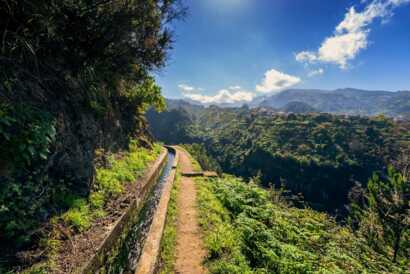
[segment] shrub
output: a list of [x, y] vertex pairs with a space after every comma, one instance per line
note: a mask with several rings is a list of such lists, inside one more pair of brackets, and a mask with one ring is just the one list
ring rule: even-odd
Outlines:
[[223, 207], [221, 202], [217, 199], [206, 181], [197, 181], [197, 185], [199, 186], [198, 196], [199, 220], [200, 224], [204, 231], [205, 235], [204, 241], [205, 246], [208, 250], [208, 258], [206, 263], [208, 268], [211, 273], [252, 273], [249, 265], [245, 257], [241, 251], [241, 242], [240, 237], [233, 225], [228, 211]]
[[87, 200], [83, 199], [76, 199], [73, 204], [71, 208], [65, 213], [62, 216], [63, 221], [70, 227], [74, 227], [77, 231], [81, 232], [88, 229], [91, 225], [91, 218], [89, 204], [88, 206]]
[[92, 208], [97, 209], [101, 209], [104, 205], [105, 203], [104, 194], [100, 192], [95, 192], [90, 194], [89, 201]]
[[[166, 56], [172, 40], [167, 24], [182, 15], [184, 11], [178, 0], [130, 1], [95, 1], [73, 0], [50, 1], [30, 0], [25, 1], [5, 0], [0, 4], [0, 46], [1, 50], [0, 67], [0, 241], [16, 249], [9, 253], [16, 253], [33, 239], [33, 244], [42, 223], [61, 210], [58, 197], [62, 192], [85, 196], [89, 193], [93, 171], [93, 152], [99, 145], [113, 150], [124, 149], [129, 137], [148, 138], [147, 146], [152, 143], [145, 131], [146, 123], [142, 113], [149, 104], [161, 109], [163, 102], [161, 91], [149, 73], [165, 65]], [[121, 190], [120, 183], [107, 183], [110, 174], [106, 173], [101, 180], [111, 193], [117, 194]], [[119, 180], [133, 180], [129, 173], [117, 174]], [[132, 90], [131, 94], [125, 95], [127, 90]]]
[[338, 225], [333, 219], [323, 213], [319, 213], [309, 209], [299, 209], [290, 207], [285, 204], [272, 202], [270, 193], [253, 184], [247, 184], [234, 177], [228, 176], [219, 179], [197, 179], [200, 222], [205, 234], [205, 245], [209, 252], [207, 263], [209, 271], [213, 273], [344, 273], [348, 272], [357, 273], [405, 273], [405, 264], [394, 264], [382, 254], [375, 252], [366, 242], [364, 238], [353, 234], [349, 228]]

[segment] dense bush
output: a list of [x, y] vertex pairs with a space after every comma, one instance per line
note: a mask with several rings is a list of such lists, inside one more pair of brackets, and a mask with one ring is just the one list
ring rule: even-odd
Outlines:
[[[4, 74], [9, 73], [16, 76], [31, 78], [36, 81], [46, 82], [53, 79], [41, 78], [35, 79], [43, 73], [57, 77], [60, 72], [68, 78], [78, 76], [86, 71], [92, 73], [97, 79], [105, 79], [109, 85], [115, 85], [117, 81], [110, 81], [119, 76], [134, 77], [135, 73], [144, 73], [163, 64], [166, 54], [166, 49], [170, 47], [171, 38], [170, 31], [163, 25], [178, 16], [180, 11], [173, 0], [150, 0], [120, 1], [104, 0], [98, 1], [70, 0], [54, 1], [27, 0], [23, 1], [5, 0], [0, 9], [0, 29], [2, 33], [2, 64], [9, 64], [8, 69], [1, 72]], [[1, 83], [12, 91], [16, 83]], [[53, 92], [64, 93], [64, 89]], [[27, 81], [18, 85], [28, 85]]]
[[[136, 0], [128, 1], [100, 0], [96, 1], [82, 0], [3, 0], [0, 7], [0, 102], [0, 244], [7, 247], [0, 249], [0, 261], [16, 262], [15, 253], [28, 245], [36, 246], [36, 240], [44, 234], [42, 223], [65, 210], [62, 197], [73, 196], [87, 199], [94, 187], [95, 167], [95, 151], [101, 148], [110, 153], [127, 149], [130, 139], [138, 140], [138, 146], [152, 147], [152, 139], [148, 133], [143, 113], [150, 105], [160, 109], [165, 105], [159, 89], [150, 73], [164, 66], [172, 41], [170, 22], [184, 14], [184, 10], [178, 0]], [[75, 220], [86, 212], [81, 205], [68, 215], [66, 219]], [[83, 226], [81, 222], [72, 222]]]
[[[39, 219], [40, 221], [47, 212], [41, 207], [50, 197], [44, 194], [50, 186], [50, 181], [47, 175], [45, 165], [46, 165], [50, 150], [50, 146], [55, 137], [55, 123], [50, 115], [33, 108], [23, 105], [0, 105], [0, 154], [2, 157], [0, 160], [1, 167], [0, 174], [1, 183], [0, 184], [0, 237], [12, 238], [16, 239], [15, 245], [20, 245], [30, 238], [30, 233], [26, 230], [34, 227]], [[30, 199], [34, 194], [37, 199]], [[3, 178], [11, 178], [6, 181]]]
[[[264, 190], [253, 184], [247, 184], [236, 178], [227, 176], [221, 179], [198, 179], [197, 184], [199, 188], [198, 195], [200, 222], [205, 234], [205, 244], [208, 251], [207, 266], [211, 273], [404, 273], [409, 262], [407, 258], [403, 257], [402, 266], [394, 263], [382, 254], [377, 253], [369, 246], [364, 238], [357, 236], [347, 227], [340, 226], [331, 218], [324, 214], [308, 209], [297, 209], [275, 202], [277, 196], [275, 191]], [[387, 252], [390, 247], [385, 247]]]
[[[396, 261], [398, 257], [410, 257], [410, 249], [408, 243], [410, 239], [410, 180], [403, 174], [397, 171], [389, 165], [387, 174], [379, 174], [375, 173], [369, 181], [366, 190], [361, 190], [361, 195], [354, 197], [351, 209], [350, 221], [354, 228], [362, 235], [366, 238], [370, 246]], [[387, 245], [390, 249], [386, 250]]]
[[4, 156], [7, 160], [7, 164], [20, 168], [25, 168], [35, 161], [42, 160], [46, 160], [49, 152], [49, 146], [54, 140], [56, 132], [55, 127], [55, 122], [50, 114], [38, 110], [22, 104], [14, 105], [0, 105], [0, 140], [3, 145], [0, 149], [0, 154]]
[[198, 162], [202, 170], [213, 171], [217, 171], [215, 172], [221, 173], [222, 171], [217, 161], [210, 156], [208, 154], [205, 147], [203, 145], [194, 143], [192, 144], [188, 144], [182, 145], [183, 148], [187, 150], [192, 157]]
[[[41, 254], [41, 260], [37, 262], [35, 261], [24, 267], [27, 267], [23, 273], [61, 273], [60, 255], [67, 251], [59, 247], [64, 246], [64, 241], [68, 235], [75, 235], [86, 231], [94, 224], [108, 220], [102, 218], [106, 217], [109, 219], [119, 213], [112, 210], [121, 202], [125, 202], [120, 195], [128, 195], [131, 188], [142, 176], [147, 167], [157, 159], [163, 147], [155, 143], [152, 149], [141, 148], [135, 140], [130, 142], [130, 149], [114, 154], [110, 154], [97, 168], [97, 173], [96, 182], [89, 196], [85, 198], [71, 193], [65, 195], [60, 197], [59, 204], [64, 210], [59, 214], [54, 215], [48, 223], [48, 234], [43, 236], [38, 243]], [[2, 273], [2, 265], [0, 265], [0, 273]], [[100, 150], [99, 154], [103, 155]]]

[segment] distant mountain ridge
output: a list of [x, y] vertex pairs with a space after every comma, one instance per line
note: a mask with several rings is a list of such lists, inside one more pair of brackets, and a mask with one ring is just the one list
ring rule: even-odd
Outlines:
[[280, 111], [288, 113], [311, 113], [318, 112], [317, 109], [316, 109], [308, 104], [301, 102], [297, 101], [293, 101], [288, 103], [280, 109]]
[[[300, 113], [319, 112], [341, 114], [370, 116], [382, 114], [392, 117], [403, 118], [410, 118], [410, 91], [398, 91], [394, 92], [390, 91], [374, 90], [364, 90], [352, 88], [345, 88], [333, 90], [307, 89], [289, 89], [273, 95], [266, 95], [257, 97], [252, 101], [246, 104], [251, 108], [271, 108], [275, 111]], [[168, 99], [170, 108], [177, 108], [181, 107], [190, 109], [195, 108], [206, 107], [198, 102], [183, 100]], [[220, 104], [219, 107], [238, 107], [238, 105], [234, 105]]]
[[383, 114], [394, 117], [401, 116], [410, 117], [410, 91], [399, 91], [395, 92], [385, 91], [376, 91], [362, 90], [349, 88], [332, 90], [298, 89], [290, 89], [274, 95], [265, 98], [262, 102], [257, 105], [259, 107], [270, 107], [276, 109], [280, 109], [292, 102], [300, 102], [308, 105], [320, 112], [337, 113], [341, 114], [362, 115], [372, 115]]

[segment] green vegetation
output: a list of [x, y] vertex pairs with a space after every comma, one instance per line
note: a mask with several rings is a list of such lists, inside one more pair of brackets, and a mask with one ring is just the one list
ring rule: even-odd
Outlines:
[[105, 215], [104, 211], [104, 207], [107, 202], [118, 197], [124, 190], [125, 185], [131, 183], [135, 183], [137, 179], [141, 177], [148, 164], [153, 162], [160, 154], [162, 147], [156, 143], [151, 150], [139, 147], [135, 141], [131, 141], [129, 151], [114, 155], [109, 155], [108, 160], [107, 167], [101, 167], [96, 169], [96, 181], [93, 189], [90, 194], [88, 199], [76, 198], [69, 202], [69, 210], [62, 215], [62, 218], [67, 225], [76, 229], [80, 232], [89, 228], [91, 224], [91, 220], [96, 217], [101, 217]]
[[[382, 179], [375, 173], [369, 181], [367, 188], [361, 197], [356, 198], [353, 204], [352, 216], [358, 227], [358, 232], [366, 238], [370, 246], [389, 257], [396, 263], [398, 257], [406, 258], [410, 258], [410, 249], [408, 244], [410, 241], [410, 181], [404, 175], [399, 172], [395, 171], [393, 167], [389, 165], [387, 176]], [[386, 250], [386, 246], [391, 247]], [[393, 250], [393, 254], [391, 254], [390, 250]]]
[[198, 195], [199, 221], [205, 235], [204, 242], [205, 246], [208, 251], [207, 269], [212, 273], [251, 273], [251, 269], [245, 257], [242, 253], [241, 248], [240, 235], [231, 220], [229, 212], [221, 203], [217, 198], [210, 187], [208, 180], [202, 179], [195, 179], [198, 187]]
[[177, 216], [178, 212], [177, 203], [178, 193], [180, 185], [180, 173], [177, 169], [175, 180], [171, 191], [170, 200], [168, 206], [165, 226], [163, 234], [161, 241], [160, 253], [158, 259], [159, 263], [158, 264], [159, 273], [163, 274], [174, 273], [175, 256], [175, 252], [177, 235]]
[[[45, 164], [50, 152], [50, 144], [54, 141], [56, 133], [55, 123], [50, 115], [22, 104], [12, 105], [0, 105], [0, 156], [0, 181], [0, 237], [11, 238], [15, 239], [15, 245], [22, 245], [28, 240], [29, 236], [25, 231], [28, 231], [37, 225], [39, 217], [44, 213], [41, 208], [42, 204], [46, 202], [49, 197], [47, 195], [43, 195], [44, 189], [50, 183], [48, 176], [42, 176], [43, 171], [43, 165]], [[36, 195], [36, 201], [28, 199], [34, 192]]]
[[[118, 1], [95, 1], [73, 0], [50, 1], [30, 0], [24, 1], [4, 0], [0, 6], [0, 136], [0, 244], [0, 263], [24, 266], [25, 260], [20, 258], [19, 253], [35, 250], [39, 244], [38, 240], [49, 234], [46, 224], [55, 216], [64, 215], [64, 221], [79, 230], [87, 229], [92, 219], [86, 216], [103, 214], [100, 209], [107, 197], [115, 196], [123, 190], [122, 182], [135, 179], [142, 164], [140, 159], [126, 158], [126, 165], [116, 159], [111, 159], [117, 174], [108, 168], [97, 169], [97, 181], [94, 177], [99, 149], [114, 155], [136, 146], [150, 149], [154, 141], [148, 133], [144, 113], [151, 106], [159, 110], [164, 107], [164, 100], [151, 72], [163, 67], [172, 44], [172, 36], [167, 24], [185, 15], [185, 9], [178, 0]], [[137, 140], [135, 144], [128, 144], [131, 139]]]
[[[161, 141], [171, 144], [185, 143], [184, 147], [198, 160], [193, 162], [195, 167], [230, 173], [248, 179], [260, 175], [260, 187], [229, 176], [212, 180], [198, 179], [200, 217], [209, 254], [207, 263], [211, 273], [403, 273], [409, 270], [410, 245], [409, 176], [401, 168], [408, 169], [410, 125], [407, 121], [396, 122], [382, 116], [368, 118], [339, 116], [324, 114], [295, 114], [281, 115], [265, 109], [203, 107], [184, 104], [163, 113], [165, 101], [151, 73], [165, 66], [168, 50], [172, 47], [171, 22], [186, 14], [180, 0], [108, 1], [63, 0], [57, 1], [25, 0], [3, 0], [0, 12], [0, 273], [28, 268], [24, 273], [46, 273], [55, 269], [63, 238], [69, 242], [73, 235], [83, 233], [119, 206], [118, 200], [143, 173], [147, 166], [158, 157], [161, 149], [150, 136], [144, 114], [150, 108], [148, 115], [154, 135]], [[163, 273], [172, 272], [176, 237], [176, 198], [179, 187], [176, 183], [172, 192], [162, 246], [161, 263]], [[296, 195], [301, 193], [310, 207], [344, 217], [349, 196], [354, 201], [350, 217], [351, 227], [342, 226], [326, 214], [307, 209], [291, 208], [274, 187], [283, 185]], [[385, 112], [391, 114], [408, 113], [409, 104], [399, 100], [410, 96], [405, 92], [397, 93], [399, 97], [388, 99], [393, 107]], [[289, 109], [303, 112], [313, 110], [300, 103], [287, 105]], [[396, 170], [386, 167], [391, 162]], [[378, 174], [369, 179], [375, 171], [382, 171]]]
[[[106, 166], [97, 168], [96, 182], [94, 188], [87, 199], [77, 196], [69, 195], [63, 198], [61, 202], [65, 205], [66, 211], [60, 215], [54, 216], [50, 221], [51, 228], [49, 235], [41, 239], [39, 244], [41, 248], [45, 253], [44, 255], [47, 259], [29, 268], [26, 273], [45, 273], [54, 267], [60, 244], [61, 235], [62, 231], [71, 231], [71, 233], [80, 233], [86, 231], [99, 218], [105, 217], [107, 213], [105, 210], [108, 202], [113, 202], [123, 193], [126, 185], [136, 183], [137, 179], [141, 177], [149, 164], [156, 160], [161, 152], [162, 146], [155, 143], [152, 150], [141, 148], [136, 141], [131, 141], [129, 149], [130, 150], [108, 156]], [[104, 176], [98, 175], [103, 173]]]
[[219, 173], [221, 173], [221, 169], [219, 165], [216, 161], [215, 159], [208, 155], [206, 149], [203, 145], [194, 143], [195, 144], [189, 144], [179, 145], [182, 147], [193, 157], [192, 162], [194, 164], [194, 168], [198, 171], [203, 169], [206, 170], [211, 171], [215, 171]]
[[160, 113], [152, 109], [147, 112], [147, 117], [149, 121], [150, 130], [158, 140], [160, 140], [169, 145], [174, 144], [184, 144], [191, 143], [191, 138], [190, 127], [192, 124], [192, 120], [193, 118], [189, 112], [184, 109], [171, 109]]
[[68, 226], [76, 228], [79, 232], [81, 232], [88, 229], [91, 225], [91, 217], [89, 205], [88, 205], [86, 200], [84, 199], [76, 199], [68, 211], [62, 215], [62, 219]]
[[[241, 108], [226, 109], [213, 106], [206, 108], [188, 107], [184, 106], [157, 114], [147, 113], [153, 133], [161, 141], [172, 142], [179, 138], [180, 142], [190, 144], [197, 143], [201, 145], [194, 145], [192, 151], [195, 156], [203, 151], [218, 163], [224, 172], [247, 178], [260, 175], [263, 186], [267, 187], [283, 185], [295, 195], [301, 193], [312, 208], [329, 212], [337, 216], [346, 216], [345, 207], [348, 203], [348, 193], [357, 181], [366, 186], [368, 180], [375, 171], [385, 170], [388, 163], [395, 163], [405, 147], [409, 147], [410, 133], [410, 124], [406, 122], [395, 122], [382, 116], [374, 117], [339, 116], [327, 114], [278, 114], [269, 110]], [[175, 124], [179, 125], [176, 131], [168, 128], [160, 128], [156, 123], [159, 119], [162, 124]], [[206, 149], [199, 149], [202, 145]]]
[[277, 201], [278, 194], [273, 190], [265, 190], [252, 183], [245, 183], [241, 180], [230, 176], [226, 176], [220, 179], [197, 179], [200, 222], [205, 234], [205, 243], [208, 253], [207, 266], [211, 273], [405, 273], [409, 263], [408, 259], [403, 258], [402, 266], [394, 263], [383, 254], [378, 253], [368, 246], [366, 239], [353, 233], [349, 228], [338, 225], [334, 220], [325, 214], [308, 209], [295, 209]]
[[23, 104], [9, 105], [0, 104], [0, 139], [4, 145], [0, 148], [0, 153], [9, 159], [9, 164], [13, 164], [17, 168], [25, 168], [35, 161], [43, 160], [47, 159], [49, 152], [49, 146], [54, 140], [56, 134], [55, 123], [50, 115], [39, 110]]

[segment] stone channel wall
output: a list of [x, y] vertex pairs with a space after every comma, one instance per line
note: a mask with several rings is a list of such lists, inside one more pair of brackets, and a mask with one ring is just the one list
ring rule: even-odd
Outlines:
[[150, 229], [147, 237], [139, 260], [137, 266], [135, 273], [138, 274], [151, 274], [155, 272], [155, 269], [160, 250], [160, 246], [166, 221], [167, 212], [168, 208], [168, 204], [170, 199], [172, 187], [175, 179], [176, 174], [176, 170], [179, 156], [177, 150], [173, 147], [166, 147], [175, 154], [174, 161], [172, 165], [172, 169], [169, 174], [167, 178], [162, 191], [160, 200], [156, 209]]
[[102, 242], [94, 255], [81, 267], [75, 272], [78, 273], [90, 274], [99, 273], [104, 273], [104, 266], [116, 257], [128, 234], [137, 221], [139, 212], [143, 206], [148, 195], [158, 179], [165, 164], [167, 159], [168, 150], [164, 148], [158, 159], [156, 161], [136, 185], [137, 188], [135, 192], [136, 196], [134, 200], [114, 224], [111, 230]]

